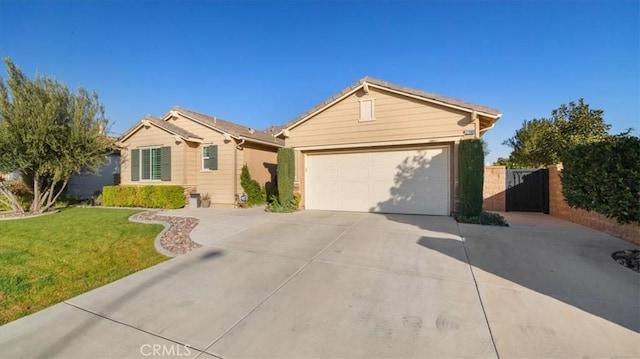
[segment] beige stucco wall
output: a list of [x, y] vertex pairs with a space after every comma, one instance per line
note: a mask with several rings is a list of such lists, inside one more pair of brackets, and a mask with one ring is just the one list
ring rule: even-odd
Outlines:
[[[124, 142], [125, 146], [121, 152], [122, 157], [121, 170], [121, 184], [126, 185], [145, 185], [149, 184], [160, 185], [183, 185], [185, 172], [184, 163], [184, 152], [186, 146], [184, 142], [176, 143], [174, 136], [152, 125], [148, 127], [143, 126]], [[131, 174], [130, 151], [134, 149], [139, 149], [147, 147], [164, 147], [171, 146], [171, 181], [148, 181], [143, 180], [137, 181], [131, 181]]]
[[257, 181], [263, 186], [268, 183], [271, 184], [274, 180], [276, 175], [277, 159], [277, 149], [274, 148], [251, 143], [245, 143], [242, 150], [243, 156], [243, 161], [242, 165], [246, 164], [253, 179]]
[[[449, 140], [453, 137], [461, 138], [465, 129], [473, 130], [474, 126], [468, 113], [376, 89], [370, 88], [369, 93], [365, 95], [363, 90], [358, 91], [316, 115], [311, 119], [290, 130], [286, 143], [287, 147], [315, 146], [365, 143], [387, 141], [418, 140], [422, 139], [426, 141]], [[360, 98], [374, 98], [374, 121], [359, 121]]]
[[500, 211], [502, 212], [506, 210], [506, 166], [486, 166], [484, 169], [483, 204], [483, 209], [487, 211]]
[[567, 203], [562, 193], [562, 185], [560, 175], [563, 166], [561, 165], [552, 165], [548, 166], [549, 174], [549, 205], [550, 215], [574, 222], [624, 239], [633, 243], [640, 245], [640, 225], [634, 223], [628, 224], [620, 224], [615, 220], [595, 212], [571, 208]]

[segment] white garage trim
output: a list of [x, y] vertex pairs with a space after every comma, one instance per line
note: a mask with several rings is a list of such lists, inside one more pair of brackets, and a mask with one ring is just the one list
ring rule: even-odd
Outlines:
[[309, 153], [305, 154], [305, 208], [310, 209], [413, 214], [446, 215], [450, 214], [450, 155], [448, 146], [432, 146], [419, 148], [383, 149], [353, 151]]

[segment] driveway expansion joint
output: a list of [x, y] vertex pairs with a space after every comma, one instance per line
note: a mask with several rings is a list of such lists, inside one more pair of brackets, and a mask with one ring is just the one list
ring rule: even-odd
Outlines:
[[486, 311], [478, 285], [478, 283], [474, 273], [472, 264], [471, 264], [470, 260], [466, 246], [466, 240], [461, 231], [457, 222], [456, 223], [456, 227], [458, 231], [458, 234], [462, 240], [462, 244], [464, 251], [466, 260], [469, 266], [475, 287], [486, 324], [497, 359], [500, 359], [500, 355], [497, 348], [495, 340], [487, 315]]
[[132, 329], [152, 336], [158, 338], [172, 342], [179, 345], [189, 347], [187, 348], [193, 349], [201, 353], [202, 353], [206, 350], [189, 345], [191, 344], [181, 342], [171, 338], [167, 337], [142, 329], [130, 324], [114, 319], [102, 314], [81, 307], [71, 303], [67, 301], [62, 302], [71, 307], [87, 313], [100, 318]]

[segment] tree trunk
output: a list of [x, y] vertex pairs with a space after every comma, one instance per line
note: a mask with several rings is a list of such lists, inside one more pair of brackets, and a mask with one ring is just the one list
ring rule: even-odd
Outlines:
[[23, 214], [24, 210], [18, 200], [12, 192], [5, 186], [4, 182], [0, 181], [0, 203], [11, 208], [13, 212]]
[[33, 177], [33, 192], [34, 198], [32, 203], [30, 207], [30, 212], [33, 214], [40, 214], [41, 212], [41, 206], [40, 183], [40, 177], [38, 173], [35, 173]]

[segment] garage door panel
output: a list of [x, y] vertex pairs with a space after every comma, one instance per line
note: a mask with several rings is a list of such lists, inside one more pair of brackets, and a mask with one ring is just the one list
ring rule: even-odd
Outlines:
[[447, 215], [449, 211], [449, 179], [448, 152], [446, 148], [428, 148], [419, 150], [308, 155], [306, 160], [307, 170], [305, 179], [306, 185], [306, 208], [311, 209], [338, 210], [352, 211], [429, 214]]

